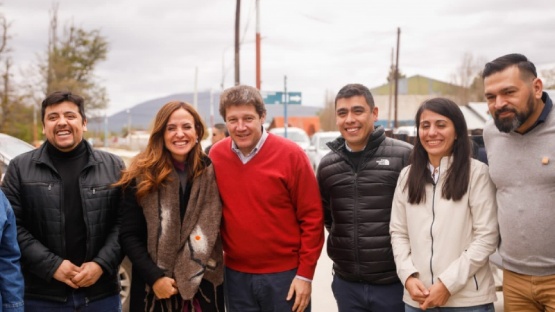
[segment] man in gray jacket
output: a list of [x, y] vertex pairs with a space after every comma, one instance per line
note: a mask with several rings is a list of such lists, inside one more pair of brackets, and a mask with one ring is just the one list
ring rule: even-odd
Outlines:
[[522, 54], [509, 54], [498, 58], [486, 64], [483, 73], [486, 100], [492, 117], [484, 129], [484, 139], [489, 165], [489, 173], [497, 189], [498, 218], [500, 235], [499, 251], [504, 269], [503, 278], [504, 307], [506, 312], [517, 311], [555, 311], [555, 219], [554, 214], [555, 192], [555, 115], [552, 101], [547, 93], [543, 91], [543, 83], [537, 76], [535, 65]]
[[342, 136], [327, 144], [331, 150], [321, 161], [317, 173], [325, 215], [325, 225], [329, 233], [327, 244], [327, 253], [333, 261], [334, 274], [332, 288], [340, 312], [363, 311], [373, 312], [386, 311], [404, 311], [403, 294], [403, 287], [397, 276], [390, 240], [389, 229], [392, 201], [397, 180], [401, 169], [407, 165], [412, 146], [407, 143], [386, 137], [382, 126], [374, 127], [378, 114], [378, 109], [368, 88], [359, 84], [348, 84], [341, 89], [335, 98], [336, 124]]
[[121, 306], [119, 295], [118, 266], [122, 258], [118, 238], [117, 208], [120, 200], [120, 190], [110, 186], [117, 181], [124, 166], [122, 160], [111, 154], [93, 149], [83, 137], [87, 122], [83, 98], [68, 92], [54, 92], [43, 101], [41, 113], [46, 142], [37, 149], [20, 155], [11, 161], [4, 178], [2, 188], [13, 208], [16, 218], [19, 245], [21, 250], [21, 261], [25, 284], [25, 311], [119, 311]]

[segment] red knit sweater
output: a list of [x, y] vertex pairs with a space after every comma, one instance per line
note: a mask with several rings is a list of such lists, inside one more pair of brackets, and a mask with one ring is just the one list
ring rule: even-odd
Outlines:
[[277, 273], [297, 268], [297, 275], [312, 279], [324, 243], [323, 214], [317, 181], [306, 154], [293, 142], [270, 133], [259, 152], [244, 165], [231, 148], [231, 139], [227, 138], [212, 148], [210, 154], [216, 173], [216, 178], [223, 205], [223, 218], [221, 230], [224, 249], [225, 265], [234, 270], [247, 273]]

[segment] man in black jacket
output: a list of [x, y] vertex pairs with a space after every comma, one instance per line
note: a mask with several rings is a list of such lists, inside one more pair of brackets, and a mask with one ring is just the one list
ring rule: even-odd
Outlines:
[[359, 84], [348, 84], [341, 89], [335, 98], [336, 125], [343, 136], [327, 144], [331, 150], [321, 161], [317, 173], [323, 203], [326, 227], [329, 233], [327, 244], [327, 253], [333, 261], [334, 274], [332, 288], [340, 312], [366, 311], [370, 312], [391, 311], [404, 311], [403, 297], [403, 287], [397, 276], [390, 240], [389, 227], [392, 200], [397, 180], [401, 169], [407, 165], [412, 146], [407, 143], [386, 137], [383, 127], [374, 125], [379, 113], [369, 89]]
[[121, 306], [119, 295], [118, 266], [122, 258], [118, 238], [117, 210], [121, 190], [110, 186], [118, 180], [124, 166], [122, 160], [111, 154], [93, 149], [82, 137], [87, 125], [83, 98], [68, 92], [53, 92], [42, 103], [43, 132], [47, 140], [42, 146], [35, 150], [22, 154], [11, 161], [7, 170], [2, 187], [15, 212], [25, 285], [25, 311], [119, 311]]

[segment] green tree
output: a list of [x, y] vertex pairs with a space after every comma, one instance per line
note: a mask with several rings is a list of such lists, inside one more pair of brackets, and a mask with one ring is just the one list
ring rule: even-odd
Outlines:
[[[395, 81], [395, 67], [393, 64], [390, 66], [390, 70], [386, 79], [388, 83], [394, 85]], [[406, 78], [406, 75], [404, 74], [399, 70], [398, 74], [398, 78], [401, 79]]]
[[27, 115], [30, 109], [24, 102], [26, 97], [23, 93], [19, 91], [22, 89], [17, 86], [13, 79], [13, 61], [11, 57], [11, 49], [9, 46], [9, 41], [11, 37], [9, 34], [9, 29], [11, 24], [3, 14], [0, 14], [0, 132], [9, 134], [30, 142], [32, 141], [30, 124], [31, 124], [32, 115]]
[[8, 31], [10, 26], [5, 16], [0, 14], [0, 77], [1, 81], [0, 96], [0, 132], [5, 132], [8, 128], [7, 121], [10, 120], [11, 113], [13, 109], [13, 105], [11, 101], [12, 96], [11, 95], [12, 88], [11, 87], [11, 76], [12, 60], [9, 54], [10, 50], [8, 44], [10, 37]]
[[101, 115], [101, 111], [108, 106], [108, 98], [106, 90], [95, 75], [95, 69], [100, 62], [106, 59], [108, 51], [108, 42], [98, 29], [86, 30], [70, 23], [63, 31], [63, 36], [59, 38], [58, 29], [57, 4], [53, 6], [51, 14], [49, 33], [49, 41], [46, 56], [39, 66], [45, 87], [44, 91], [45, 95], [57, 90], [69, 91], [84, 97], [87, 108], [87, 112], [90, 117], [97, 117]]

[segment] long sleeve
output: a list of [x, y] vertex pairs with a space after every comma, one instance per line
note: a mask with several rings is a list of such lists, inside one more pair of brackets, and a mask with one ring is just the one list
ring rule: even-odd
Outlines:
[[[6, 172], [2, 186], [2, 189], [9, 201], [13, 209], [15, 215], [17, 227], [17, 237], [22, 257], [22, 264], [26, 266], [30, 272], [46, 281], [50, 281], [55, 272], [64, 259], [54, 253], [37, 239], [34, 236], [27, 227], [31, 222], [26, 219], [27, 211], [28, 207], [24, 204], [24, 200], [20, 191], [22, 188], [19, 172], [19, 164], [16, 160], [12, 160]], [[45, 184], [37, 183], [37, 188], [49, 188], [51, 185]]]
[[404, 285], [409, 276], [418, 272], [411, 259], [411, 249], [407, 223], [406, 204], [408, 197], [407, 193], [403, 190], [406, 182], [406, 177], [408, 174], [408, 168], [405, 168], [401, 173], [396, 187], [392, 204], [392, 209], [390, 225], [391, 242], [398, 275], [401, 281]]
[[460, 257], [450, 264], [445, 271], [440, 273], [439, 278], [445, 285], [452, 295], [462, 289], [467, 283], [469, 278], [473, 276], [480, 269], [487, 264], [489, 257], [495, 250], [497, 246], [499, 238], [497, 218], [497, 207], [495, 198], [495, 187], [489, 176], [486, 165], [479, 167], [471, 177], [468, 202], [472, 218], [472, 240], [466, 251], [461, 254]]
[[317, 261], [321, 253], [324, 241], [324, 227], [323, 223], [324, 219], [318, 184], [315, 177], [314, 172], [306, 155], [303, 152], [297, 159], [298, 163], [295, 167], [297, 177], [292, 187], [291, 196], [293, 204], [296, 209], [297, 219], [300, 227], [301, 241], [301, 247], [299, 253], [299, 266], [297, 270], [297, 275], [310, 279], [312, 279], [315, 271]]
[[24, 312], [23, 300], [24, 302], [24, 283], [20, 265], [20, 259], [21, 255], [17, 240], [17, 233], [15, 217], [7, 199], [4, 194], [0, 191], [0, 281], [0, 295], [2, 303], [2, 311], [17, 312]]
[[132, 262], [135, 272], [140, 272], [146, 283], [152, 286], [157, 279], [164, 276], [164, 272], [153, 262], [149, 255], [146, 242], [147, 238], [147, 230], [146, 221], [141, 208], [136, 199], [136, 187], [133, 185], [126, 188], [124, 192], [122, 203], [120, 210], [121, 218], [121, 224], [119, 236], [123, 250]]

